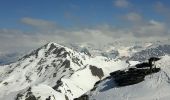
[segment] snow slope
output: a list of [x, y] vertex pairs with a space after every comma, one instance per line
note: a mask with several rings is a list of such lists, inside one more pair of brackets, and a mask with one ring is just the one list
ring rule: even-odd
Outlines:
[[101, 82], [94, 91], [86, 93], [89, 95], [90, 99], [91, 100], [169, 100], [170, 96], [170, 60], [170, 56], [166, 56], [168, 55], [164, 56], [163, 56], [161, 60], [157, 62], [156, 61], [156, 66], [161, 68], [161, 71], [157, 73], [153, 74], [147, 76], [143, 82], [133, 85], [126, 86], [122, 87], [117, 87], [113, 79], [107, 79]]
[[[126, 61], [126, 57], [130, 57], [134, 54], [138, 54], [138, 57], [145, 56], [146, 59], [148, 56], [143, 55], [142, 51], [149, 50], [149, 53], [147, 51], [146, 54], [151, 53], [150, 48], [153, 44], [148, 44], [128, 46], [124, 46], [117, 44], [111, 44], [102, 48], [97, 49], [91, 48], [94, 46], [89, 44], [88, 45], [70, 46], [71, 48], [51, 42], [29, 53], [14, 63], [6, 65], [0, 67], [0, 100], [37, 100], [72, 100], [79, 97], [85, 93], [89, 95], [91, 100], [154, 100], [168, 100], [170, 91], [169, 89], [170, 77], [169, 78], [170, 72], [170, 56], [165, 53], [167, 55], [155, 64], [162, 69], [159, 73], [148, 75], [143, 82], [137, 84], [124, 87], [118, 87], [114, 84], [114, 80], [106, 78], [110, 73], [121, 69], [125, 69], [129, 67], [139, 63], [139, 61]], [[100, 81], [95, 90], [88, 92], [94, 87], [95, 83]], [[164, 45], [162, 50], [169, 51], [169, 46]], [[160, 49], [157, 50], [153, 53], [158, 52], [160, 51]], [[125, 59], [122, 58], [125, 56]], [[113, 46], [117, 45], [117, 47]]]
[[[88, 91], [93, 88], [94, 84], [98, 81], [108, 76], [110, 72], [124, 68], [125, 68], [129, 65], [125, 61], [117, 60], [111, 60], [107, 58], [102, 56], [98, 56], [92, 57], [84, 53], [78, 52], [74, 50], [64, 46], [51, 42], [37, 49], [26, 55], [20, 59], [16, 62], [9, 65], [2, 66], [0, 72], [0, 100], [19, 100], [36, 99], [45, 100], [50, 98], [52, 100], [71, 100], [80, 96]], [[85, 84], [86, 81], [89, 84]]]

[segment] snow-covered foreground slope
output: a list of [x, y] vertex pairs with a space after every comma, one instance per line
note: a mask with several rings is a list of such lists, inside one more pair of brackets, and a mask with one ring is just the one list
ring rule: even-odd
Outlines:
[[[106, 78], [112, 72], [122, 69], [129, 68], [129, 66], [133, 66], [139, 63], [138, 59], [134, 61], [125, 61], [127, 60], [131, 60], [127, 58], [135, 56], [134, 53], [137, 54], [137, 57], [144, 57], [148, 59], [148, 54], [157, 54], [159, 53], [164, 55], [168, 55], [169, 47], [165, 45], [163, 49], [159, 49], [155, 48], [151, 49], [146, 46], [131, 46], [119, 48], [113, 47], [113, 45], [106, 46], [102, 49], [94, 49], [90, 46], [86, 47], [87, 46], [70, 47], [74, 49], [71, 49], [65, 46], [54, 43], [49, 43], [26, 55], [16, 62], [9, 65], [1, 66], [0, 69], [0, 100], [72, 100], [79, 97], [84, 94], [88, 94], [91, 100], [129, 100], [168, 100], [170, 91], [169, 85], [170, 81], [169, 75], [170, 75], [170, 56], [164, 56], [161, 60], [156, 63], [157, 67], [161, 67], [161, 72], [146, 76], [144, 81], [134, 85], [125, 86], [121, 87], [117, 87], [113, 79]], [[96, 87], [96, 89], [93, 89], [96, 82], [100, 82]], [[145, 53], [139, 53], [146, 50], [145, 48], [148, 48]], [[162, 51], [167, 51], [163, 54]], [[91, 89], [94, 91], [89, 92]], [[158, 51], [163, 50], [160, 52]]]
[[113, 79], [107, 79], [98, 84], [96, 89], [92, 91], [87, 93], [89, 95], [90, 99], [91, 100], [169, 100], [170, 96], [170, 60], [170, 56], [164, 56], [160, 61], [156, 62], [156, 66], [161, 68], [161, 71], [157, 73], [146, 76], [144, 81], [134, 85], [125, 86], [121, 87], [117, 87]]
[[110, 72], [112, 72], [126, 67], [129, 65], [125, 61], [117, 60], [110, 60], [105, 57], [99, 56], [92, 57], [83, 53], [77, 52], [64, 46], [54, 43], [49, 43], [26, 55], [18, 61], [9, 65], [1, 66], [0, 69], [0, 100], [47, 100], [45, 99], [54, 100], [71, 100], [80, 96], [88, 91], [93, 88], [94, 84], [98, 81], [108, 76]]

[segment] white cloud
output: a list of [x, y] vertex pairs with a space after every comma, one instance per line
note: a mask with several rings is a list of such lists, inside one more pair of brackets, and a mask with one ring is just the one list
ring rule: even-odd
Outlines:
[[137, 30], [133, 32], [135, 32], [134, 35], [145, 37], [149, 37], [147, 36], [151, 37], [160, 36], [164, 36], [166, 35], [163, 35], [167, 33], [169, 29], [166, 27], [165, 23], [162, 23], [154, 20], [150, 20], [148, 23], [142, 26], [140, 26], [136, 29]]
[[[62, 29], [55, 28], [52, 30], [48, 30], [48, 29], [44, 31], [38, 30], [30, 33], [19, 30], [1, 29], [0, 30], [0, 46], [1, 44], [0, 50], [1, 52], [12, 51], [17, 51], [30, 50], [30, 48], [36, 48], [48, 42], [52, 41], [60, 43], [66, 42], [71, 43], [79, 43], [88, 42], [98, 44], [105, 44], [117, 39], [133, 39], [160, 38], [167, 38], [170, 36], [169, 32], [170, 32], [168, 28], [165, 23], [154, 20], [146, 21], [146, 19], [144, 24], [134, 24], [134, 28], [132, 25], [132, 27], [120, 28], [115, 27], [105, 24], [106, 25], [101, 25], [91, 28], [84, 28], [73, 30], [60, 28]], [[129, 15], [128, 20], [133, 21], [143, 20], [138, 14], [132, 13], [130, 14]], [[35, 24], [31, 23], [33, 21], [28, 21], [32, 26], [37, 27], [39, 27], [39, 24]], [[47, 23], [47, 24], [44, 24], [43, 27], [47, 25], [48, 26], [52, 25]], [[37, 19], [39, 20], [34, 22], [38, 22], [43, 20], [39, 19]], [[47, 22], [44, 19], [42, 23]]]
[[134, 22], [138, 22], [142, 20], [142, 16], [140, 14], [133, 12], [128, 13], [127, 16], [126, 14], [124, 18], [129, 21]]
[[116, 7], [125, 8], [129, 6], [131, 4], [126, 0], [115, 0], [114, 4]]
[[52, 29], [56, 27], [56, 24], [50, 21], [43, 20], [41, 19], [37, 19], [26, 17], [25, 17], [21, 19], [21, 22], [27, 25], [31, 25], [30, 26], [42, 29], [46, 28], [44, 29]]

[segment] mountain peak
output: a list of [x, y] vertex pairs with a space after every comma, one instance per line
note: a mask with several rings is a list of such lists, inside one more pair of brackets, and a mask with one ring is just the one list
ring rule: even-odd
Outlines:
[[30, 58], [28, 57], [34, 56], [36, 58], [46, 57], [52, 54], [56, 55], [56, 57], [62, 57], [60, 56], [66, 57], [66, 55], [67, 55], [69, 51], [70, 51], [72, 50], [68, 48], [59, 44], [52, 42], [50, 42], [46, 44], [37, 49], [26, 55], [21, 58], [20, 61], [21, 59]]
[[52, 46], [61, 47], [65, 47], [57, 43], [53, 42], [50, 42], [45, 45], [45, 46], [49, 47]]

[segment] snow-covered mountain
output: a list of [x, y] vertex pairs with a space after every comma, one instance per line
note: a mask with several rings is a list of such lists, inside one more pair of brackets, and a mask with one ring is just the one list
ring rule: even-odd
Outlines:
[[143, 61], [149, 58], [155, 56], [153, 57], [158, 57], [168, 55], [170, 54], [170, 45], [164, 44], [166, 45], [161, 45], [149, 48], [147, 48], [143, 50], [142, 50], [139, 52], [133, 54], [133, 56], [131, 56], [130, 60], [141, 61]]
[[[106, 45], [100, 47], [96, 47], [92, 44], [68, 44], [62, 45], [51, 42], [27, 54], [22, 57], [17, 61], [8, 65], [0, 66], [0, 100], [72, 100], [78, 98], [84, 94], [88, 95], [90, 100], [128, 100], [126, 99], [135, 100], [150, 100], [155, 99], [167, 100], [170, 96], [168, 93], [169, 91], [169, 77], [170, 73], [169, 66], [170, 56], [169, 58], [170, 47], [169, 45], [157, 43], [131, 43], [134, 45], [123, 45], [123, 43], [114, 43]], [[121, 87], [117, 87], [113, 79], [109, 78], [110, 77], [110, 73], [119, 70], [124, 70], [129, 68], [139, 63], [144, 61], [152, 56], [161, 57], [163, 58], [155, 64], [162, 69], [161, 71], [145, 77], [145, 80], [137, 84]], [[162, 91], [167, 93], [163, 94], [161, 93]], [[96, 86], [96, 82], [98, 83]]]
[[111, 60], [105, 57], [101, 56], [97, 56], [93, 57], [87, 54], [79, 52], [64, 46], [54, 43], [49, 43], [37, 49], [26, 55], [14, 63], [0, 67], [0, 100], [47, 100], [45, 99], [52, 100], [71, 100], [80, 96], [88, 91], [93, 88], [94, 84], [98, 81], [108, 76], [110, 72], [115, 71], [119, 69], [125, 68], [129, 65], [125, 61], [117, 60]]
[[169, 100], [170, 96], [169, 91], [170, 93], [170, 65], [169, 60], [170, 62], [170, 56], [166, 56], [163, 56], [161, 60], [155, 63], [158, 68], [161, 68], [161, 71], [157, 73], [149, 75], [145, 77], [144, 81], [141, 82], [137, 84], [127, 86], [119, 87], [115, 84], [115, 82], [113, 78], [108, 78], [102, 81], [97, 85], [95, 89], [90, 92], [87, 93], [88, 97], [89, 95], [89, 100]]

